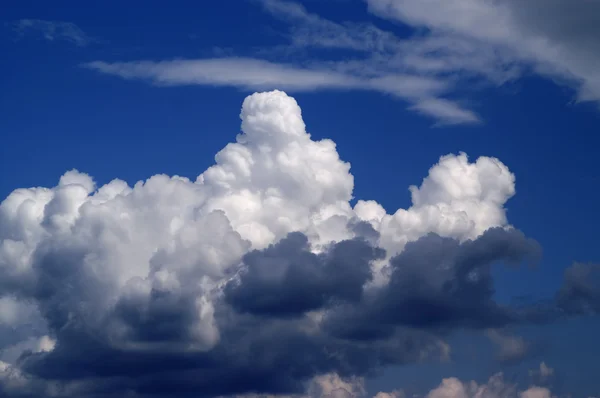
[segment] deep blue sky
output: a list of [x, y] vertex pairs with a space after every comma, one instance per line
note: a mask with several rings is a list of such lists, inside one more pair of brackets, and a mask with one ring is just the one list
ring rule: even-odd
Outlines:
[[[92, 175], [100, 185], [118, 177], [131, 184], [157, 173], [176, 174], [193, 178], [213, 163], [214, 154], [239, 133], [239, 111], [243, 98], [253, 90], [223, 87], [194, 86], [160, 87], [141, 81], [128, 81], [80, 67], [83, 63], [95, 61], [167, 60], [177, 58], [202, 58], [225, 54], [253, 56], [265, 48], [287, 44], [285, 23], [270, 16], [252, 2], [228, 0], [213, 2], [175, 2], [167, 8], [164, 2], [150, 1], [86, 3], [78, 2], [14, 1], [4, 4], [2, 16], [0, 79], [0, 194], [2, 198], [18, 187], [53, 186], [65, 171], [74, 168]], [[505, 299], [515, 295], [550, 296], [558, 289], [564, 268], [574, 261], [600, 262], [598, 197], [600, 193], [600, 165], [595, 154], [600, 146], [600, 112], [596, 103], [574, 104], [574, 90], [529, 72], [517, 80], [498, 87], [491, 85], [478, 89], [463, 88], [470, 105], [482, 117], [482, 124], [433, 127], [432, 119], [408, 110], [405, 102], [379, 92], [339, 91], [291, 92], [301, 106], [308, 131], [316, 138], [333, 138], [342, 158], [352, 164], [356, 199], [376, 199], [390, 211], [410, 205], [409, 185], [418, 184], [441, 155], [463, 151], [473, 160], [481, 155], [498, 157], [517, 177], [517, 195], [507, 203], [509, 221], [541, 244], [545, 253], [539, 268], [533, 271], [500, 271], [498, 277], [498, 294]], [[598, 348], [574, 352], [563, 346], [566, 336], [589, 342], [600, 329], [595, 322], [565, 326], [557, 325], [551, 330], [528, 330], [526, 334], [546, 339], [551, 347], [542, 356], [581, 391], [590, 392], [591, 372], [588, 379], [569, 370], [575, 362], [590, 363], [600, 352]], [[307, 9], [333, 21], [368, 21], [403, 37], [408, 28], [369, 15], [363, 2], [306, 2]], [[34, 31], [19, 36], [9, 24], [24, 19], [73, 22], [93, 40], [86, 46], [77, 46], [66, 40], [47, 40]], [[502, 367], [492, 362], [481, 368], [465, 361], [464, 369], [461, 364], [393, 370], [404, 378], [433, 380], [452, 375], [481, 378]], [[388, 375], [378, 382], [393, 388]], [[530, 367], [540, 362], [538, 357], [526, 363]]]

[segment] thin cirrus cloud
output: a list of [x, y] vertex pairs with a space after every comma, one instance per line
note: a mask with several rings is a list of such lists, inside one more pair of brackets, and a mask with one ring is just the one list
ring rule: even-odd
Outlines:
[[146, 80], [158, 85], [205, 85], [238, 87], [250, 90], [260, 90], [278, 88], [293, 92], [302, 92], [320, 90], [367, 90], [387, 93], [408, 101], [413, 104], [411, 108], [421, 113], [439, 119], [441, 124], [478, 123], [479, 119], [473, 112], [462, 108], [454, 102], [436, 97], [449, 89], [449, 82], [425, 76], [418, 76], [410, 74], [379, 74], [372, 77], [363, 76], [342, 70], [334, 70], [323, 65], [307, 68], [250, 58], [217, 58], [212, 59], [178, 60], [156, 62], [150, 61], [119, 62], [113, 63], [98, 61], [85, 64], [87, 68], [126, 79]]
[[[93, 62], [85, 65], [100, 72], [130, 78], [144, 79], [158, 84], [235, 86], [247, 89], [266, 89], [279, 88], [291, 91], [336, 90], [373, 90], [393, 95], [407, 102], [409, 109], [436, 119], [436, 125], [481, 123], [481, 117], [454, 97], [467, 83], [471, 88], [474, 80], [489, 86], [498, 86], [531, 74], [547, 77], [574, 90], [578, 102], [598, 102], [600, 98], [600, 74], [597, 67], [600, 62], [600, 3], [592, 1], [538, 0], [522, 3], [515, 0], [501, 3], [476, 0], [463, 1], [455, 0], [367, 0], [368, 11], [375, 16], [418, 29], [420, 33], [402, 37], [379, 28], [373, 23], [337, 23], [310, 12], [302, 4], [279, 0], [262, 0], [258, 2], [269, 15], [288, 23], [288, 45], [262, 50], [273, 59], [243, 58], [117, 62]], [[277, 56], [282, 51], [304, 57], [301, 65], [276, 62]], [[328, 60], [318, 53], [304, 49], [347, 49], [352, 55], [339, 56], [328, 54]]]
[[48, 41], [58, 41], [62, 40], [70, 42], [78, 46], [83, 47], [95, 41], [75, 24], [70, 22], [58, 21], [52, 21], [36, 19], [22, 19], [11, 24], [13, 28], [20, 36], [29, 35], [37, 35]]
[[574, 89], [578, 101], [600, 101], [600, 73], [597, 66], [600, 62], [600, 3], [596, 1], [578, 0], [537, 0], [525, 1], [511, 0], [500, 2], [473, 0], [366, 0], [372, 13], [382, 18], [403, 23], [413, 27], [427, 29], [427, 34], [415, 40], [417, 50], [419, 45], [428, 46], [428, 52], [418, 50], [411, 60], [417, 65], [428, 67], [433, 72], [455, 73], [464, 70], [494, 79], [506, 72], [505, 77], [514, 79], [528, 72], [551, 78]]

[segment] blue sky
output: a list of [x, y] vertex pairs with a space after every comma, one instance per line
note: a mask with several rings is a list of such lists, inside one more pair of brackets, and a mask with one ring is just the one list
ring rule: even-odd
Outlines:
[[[600, 169], [594, 152], [600, 145], [600, 76], [597, 71], [600, 37], [600, 9], [597, 2], [533, 1], [521, 8], [512, 0], [500, 5], [479, 1], [338, 0], [293, 2], [229, 0], [209, 3], [175, 2], [168, 7], [158, 2], [104, 2], [99, 6], [66, 1], [59, 5], [36, 1], [11, 2], [2, 13], [0, 110], [0, 129], [3, 139], [0, 156], [0, 197], [5, 198], [17, 188], [55, 187], [63, 173], [74, 168], [93, 177], [98, 187], [118, 178], [132, 185], [158, 173], [195, 178], [215, 162], [215, 155], [240, 132], [240, 108], [245, 97], [257, 91], [282, 90], [296, 99], [312, 140], [332, 139], [342, 160], [350, 163], [354, 182], [352, 205], [358, 200], [376, 200], [390, 213], [411, 207], [410, 185], [419, 185], [442, 155], [467, 153], [471, 162], [482, 156], [498, 158], [516, 176], [516, 193], [504, 206], [509, 223], [540, 244], [544, 254], [536, 269], [494, 269], [496, 300], [505, 304], [516, 296], [526, 296], [531, 300], [552, 299], [563, 282], [564, 270], [574, 262], [593, 263], [600, 261], [597, 230]], [[497, 361], [487, 333], [459, 330], [447, 338], [453, 353], [451, 362], [403, 365], [393, 364], [366, 380], [369, 394], [397, 389], [424, 394], [449, 376], [483, 383], [499, 370], [528, 388], [529, 371], [545, 361], [557, 375], [549, 386], [558, 395], [592, 396], [600, 391], [596, 378], [600, 324], [594, 316], [534, 325], [518, 325], [501, 332], [527, 340], [517, 361]], [[471, 358], [468, 350], [488, 353]]]

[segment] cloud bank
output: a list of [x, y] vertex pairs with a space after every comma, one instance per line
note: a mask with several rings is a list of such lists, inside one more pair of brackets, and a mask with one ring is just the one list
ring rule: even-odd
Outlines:
[[[444, 338], [456, 328], [482, 329], [499, 328], [528, 320], [522, 311], [495, 303], [491, 266], [496, 263], [515, 264], [539, 259], [540, 247], [508, 223], [504, 204], [515, 192], [515, 176], [496, 158], [482, 157], [471, 163], [465, 154], [443, 156], [418, 186], [411, 186], [412, 206], [389, 213], [374, 200], [351, 203], [354, 180], [348, 163], [341, 160], [331, 139], [315, 141], [307, 134], [298, 103], [281, 91], [255, 93], [244, 100], [241, 113], [242, 133], [215, 156], [215, 163], [194, 180], [178, 176], [156, 175], [130, 186], [118, 178], [99, 188], [89, 175], [73, 170], [64, 174], [55, 187], [15, 189], [0, 205], [0, 345], [0, 396], [65, 397], [131, 396], [136, 397], [210, 396], [245, 394], [301, 394], [315, 377], [334, 373], [343, 378], [366, 376], [387, 365], [449, 359], [451, 350]], [[559, 297], [561, 311], [575, 314], [596, 311], [597, 288], [581, 279], [595, 266], [570, 271]]]

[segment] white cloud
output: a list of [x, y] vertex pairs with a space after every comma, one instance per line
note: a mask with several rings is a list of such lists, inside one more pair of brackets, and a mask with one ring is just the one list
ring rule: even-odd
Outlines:
[[87, 45], [94, 40], [91, 38], [76, 25], [70, 22], [56, 21], [51, 21], [36, 19], [22, 19], [12, 24], [15, 31], [21, 35], [28, 33], [36, 33], [41, 35], [46, 40], [50, 41], [61, 40], [65, 40], [82, 47]]
[[439, 119], [445, 124], [473, 123], [478, 121], [478, 117], [472, 112], [461, 108], [453, 102], [435, 97], [448, 89], [448, 83], [430, 77], [407, 74], [381, 74], [371, 77], [335, 70], [323, 65], [308, 67], [280, 64], [252, 58], [218, 58], [212, 59], [178, 60], [157, 62], [149, 61], [118, 62], [112, 63], [97, 61], [86, 64], [87, 68], [126, 79], [146, 80], [158, 85], [166, 86], [185, 85], [202, 85], [239, 87], [249, 90], [280, 89], [300, 92], [330, 89], [339, 90], [364, 90], [377, 91], [393, 95], [414, 103], [411, 108], [425, 114]]
[[219, 58], [215, 59], [180, 60], [156, 62], [146, 61], [109, 63], [97, 61], [86, 64], [88, 68], [127, 79], [136, 79], [147, 80], [159, 85], [207, 85], [240, 87], [251, 90], [271, 89], [275, 87], [296, 92], [330, 89], [353, 89], [381, 91], [410, 99], [436, 95], [446, 90], [447, 86], [444, 82], [429, 78], [409, 75], [387, 75], [368, 78], [321, 68], [306, 68], [274, 63], [258, 59], [244, 58]]
[[108, 63], [99, 61], [90, 63], [85, 66], [103, 73], [116, 75], [128, 79], [147, 79], [157, 84], [168, 85], [218, 85], [240, 87], [251, 89], [261, 89], [277, 87], [299, 91], [309, 91], [324, 88], [355, 88], [360, 86], [360, 82], [350, 76], [329, 71], [304, 69], [291, 66], [276, 64], [262, 60], [243, 58], [223, 58], [219, 59], [181, 60], [157, 62], [146, 61], [115, 63]]
[[365, 24], [349, 23], [344, 25], [327, 20], [315, 14], [309, 12], [301, 5], [297, 3], [278, 0], [262, 0], [261, 3], [264, 9], [276, 17], [286, 20], [292, 24], [292, 44], [300, 47], [309, 46], [316, 46], [326, 48], [342, 48], [368, 52], [385, 50], [396, 45], [397, 40], [393, 34], [384, 31], [371, 24]]
[[400, 390], [395, 390], [391, 392], [379, 392], [372, 398], [404, 398], [405, 394]]
[[490, 378], [487, 383], [479, 384], [474, 381], [468, 382], [463, 382], [456, 378], [449, 378], [443, 379], [442, 383], [436, 388], [430, 391], [425, 398], [516, 398], [550, 398], [552, 395], [548, 389], [534, 386], [522, 391], [518, 391], [516, 385], [505, 382], [502, 373], [498, 373]]
[[[575, 88], [578, 101], [600, 101], [600, 74], [596, 66], [600, 61], [600, 4], [594, 1], [576, 0], [536, 0], [524, 2], [515, 0], [501, 2], [484, 0], [366, 0], [370, 12], [382, 18], [397, 21], [418, 29], [418, 33], [401, 38], [370, 23], [336, 23], [309, 12], [299, 4], [278, 0], [262, 0], [265, 9], [275, 16], [289, 22], [292, 46], [304, 48], [308, 47], [341, 48], [354, 50], [363, 53], [336, 64], [335, 68], [343, 68], [346, 63], [365, 73], [407, 73], [435, 78], [453, 85], [470, 84], [475, 76], [498, 86], [533, 72]], [[472, 123], [474, 114], [469, 110], [460, 108], [461, 118], [453, 119], [454, 112], [447, 118], [448, 106], [437, 112], [435, 108], [429, 113], [442, 121]]]
[[[549, 389], [537, 386], [532, 386], [523, 390], [519, 390], [517, 385], [507, 382], [501, 372], [490, 377], [486, 383], [478, 383], [474, 381], [462, 381], [454, 377], [444, 378], [440, 384], [425, 394], [413, 394], [413, 398], [545, 398], [554, 397]], [[341, 378], [336, 374], [327, 374], [313, 378], [310, 382], [307, 394], [293, 396], [273, 395], [269, 396], [249, 395], [238, 396], [237, 398], [360, 398], [368, 397], [365, 387], [365, 380], [360, 378], [346, 379]], [[403, 390], [399, 389], [388, 392], [380, 391], [371, 397], [375, 398], [406, 398], [406, 394]]]
[[[515, 177], [498, 159], [482, 157], [471, 163], [465, 154], [442, 156], [419, 186], [411, 186], [412, 206], [389, 214], [375, 201], [358, 201], [354, 207], [350, 206], [354, 184], [349, 164], [341, 160], [333, 140], [314, 141], [306, 131], [301, 110], [294, 99], [279, 91], [252, 94], [244, 100], [241, 113], [243, 133], [216, 155], [215, 164], [200, 174], [195, 181], [177, 176], [156, 175], [131, 187], [117, 179], [99, 188], [86, 173], [67, 171], [54, 188], [17, 188], [0, 205], [0, 292], [4, 297], [2, 313], [6, 323], [15, 322], [14, 301], [38, 304], [39, 314], [55, 334], [76, 326], [92, 331], [94, 341], [103, 341], [119, 352], [150, 352], [154, 353], [207, 352], [223, 339], [214, 312], [224, 284], [230, 280], [243, 255], [252, 249], [261, 249], [295, 231], [305, 233], [316, 252], [327, 244], [354, 237], [356, 233], [348, 224], [356, 218], [368, 222], [380, 235], [376, 243], [391, 255], [401, 252], [406, 244], [432, 232], [463, 241], [478, 237], [491, 227], [509, 227], [504, 204], [515, 192]], [[385, 283], [386, 279], [378, 264], [373, 266], [376, 282]], [[449, 347], [435, 339], [437, 349], [447, 356]], [[45, 340], [39, 350], [51, 350], [54, 345]], [[323, 378], [321, 388], [326, 390], [333, 381]]]
[[315, 396], [333, 398], [357, 397], [366, 395], [366, 391], [363, 378], [352, 378], [342, 379], [338, 374], [327, 374], [325, 375], [317, 376], [311, 381], [311, 385], [309, 388], [309, 396]]
[[[337, 23], [312, 13], [298, 3], [279, 0], [261, 0], [261, 4], [266, 11], [290, 24], [289, 45], [284, 48], [287, 53], [299, 50], [301, 63], [289, 64], [252, 58], [226, 58], [190, 60], [111, 62], [96, 61], [85, 65], [97, 71], [130, 79], [141, 79], [164, 85], [186, 85], [190, 84], [232, 86], [255, 90], [282, 89], [296, 92], [318, 90], [373, 90], [399, 97], [409, 103], [409, 109], [438, 120], [437, 125], [476, 124], [482, 119], [475, 112], [460, 105], [460, 101], [452, 100], [447, 97], [463, 85], [472, 86], [474, 81], [488, 85], [501, 85], [531, 73], [537, 73], [574, 88], [579, 101], [600, 101], [600, 74], [596, 66], [600, 61], [600, 8], [596, 1], [536, 0], [523, 3], [516, 0], [501, 2], [482, 0], [367, 0], [368, 10], [380, 17], [400, 22], [418, 29], [418, 33], [402, 38], [371, 23]], [[330, 50], [325, 55], [301, 50], [318, 48]], [[335, 53], [336, 49], [350, 50], [352, 55]], [[263, 51], [276, 55], [280, 47]]]
[[[581, 101], [600, 101], [600, 74], [596, 66], [599, 62], [600, 36], [600, 4], [594, 1], [538, 0], [524, 2], [513, 0], [501, 2], [481, 0], [367, 0], [370, 11], [383, 18], [400, 21], [418, 28], [429, 29], [426, 39], [433, 38], [447, 42], [455, 41], [461, 43], [464, 48], [457, 51], [451, 47], [442, 52], [442, 58], [436, 52], [419, 54], [415, 62], [420, 65], [430, 62], [446, 72], [457, 72], [455, 65], [444, 61], [452, 59], [463, 65], [475, 58], [474, 70], [486, 74], [490, 74], [490, 67], [494, 61], [502, 65], [520, 64], [531, 69], [535, 72], [567, 83], [577, 90], [577, 98]], [[520, 75], [513, 68], [512, 77]], [[469, 56], [465, 57], [465, 49]]]
[[479, 123], [480, 121], [479, 117], [471, 111], [461, 108], [455, 103], [444, 99], [434, 98], [421, 100], [409, 108], [424, 114], [439, 118], [440, 120], [439, 124], [456, 124]]
[[381, 30], [370, 24], [339, 24], [310, 13], [299, 4], [277, 0], [266, 0], [261, 2], [267, 11], [290, 22], [292, 27], [291, 44], [290, 49], [308, 47], [338, 48], [358, 51], [369, 58], [349, 59], [330, 61], [316, 59], [307, 59], [299, 64], [288, 64], [261, 59], [240, 57], [201, 59], [186, 59], [163, 61], [144, 61], [114, 62], [96, 61], [83, 65], [91, 69], [127, 79], [141, 79], [160, 85], [194, 85], [232, 86], [252, 90], [280, 89], [296, 92], [319, 90], [370, 90], [392, 95], [411, 103], [410, 109], [438, 120], [440, 125], [479, 123], [479, 116], [455, 102], [441, 97], [450, 91], [454, 84], [452, 80], [422, 73], [419, 69], [395, 65], [388, 55], [391, 51], [395, 53], [402, 44], [393, 34]]

